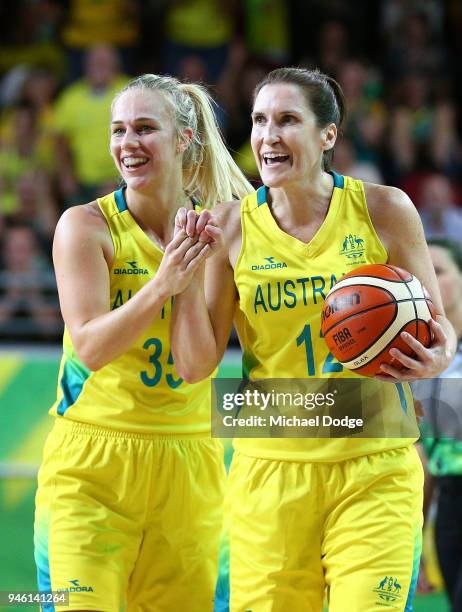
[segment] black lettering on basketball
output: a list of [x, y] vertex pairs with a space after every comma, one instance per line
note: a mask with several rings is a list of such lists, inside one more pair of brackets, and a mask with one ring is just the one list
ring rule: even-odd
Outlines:
[[341, 297], [335, 298], [324, 309], [321, 316], [321, 320], [324, 321], [330, 317], [331, 315], [344, 309], [347, 309], [360, 304], [361, 298], [359, 291], [354, 293], [345, 295]]
[[339, 331], [333, 335], [333, 337], [334, 341], [337, 346], [344, 343], [345, 342], [349, 339], [352, 338], [351, 334], [348, 328], [346, 326], [344, 329]]

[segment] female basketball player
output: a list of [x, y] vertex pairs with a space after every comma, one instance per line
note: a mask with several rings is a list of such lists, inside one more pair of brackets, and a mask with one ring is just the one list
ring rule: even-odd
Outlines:
[[[330, 171], [330, 160], [344, 113], [343, 95], [336, 81], [317, 71], [288, 68], [273, 71], [257, 86], [252, 115], [252, 148], [265, 186], [241, 201], [220, 206], [213, 215], [180, 209], [176, 223], [189, 234], [212, 237], [217, 254], [208, 261], [204, 293], [199, 274], [175, 302], [171, 344], [179, 371], [189, 380], [198, 380], [211, 373], [225, 350], [234, 315], [243, 351], [243, 370], [249, 379], [355, 377], [333, 359], [320, 335], [320, 315], [325, 295], [336, 280], [359, 264], [389, 262], [413, 272], [429, 289], [438, 312], [437, 322], [432, 323], [434, 341], [429, 349], [407, 336], [406, 341], [417, 354], [413, 359], [393, 349], [393, 355], [406, 369], [383, 366], [383, 376], [392, 376], [395, 383], [376, 381], [379, 414], [402, 414], [412, 409], [410, 390], [401, 381], [434, 376], [446, 367], [455, 350], [455, 335], [445, 316], [418, 214], [405, 194], [394, 188], [369, 184]], [[415, 437], [378, 438], [236, 438], [229, 488], [231, 611], [321, 611], [326, 588], [330, 612], [381, 611], [387, 606], [400, 610], [410, 610], [420, 550], [422, 503], [422, 467], [413, 445]]]
[[186, 384], [177, 374], [169, 347], [169, 326], [173, 296], [185, 289], [211, 247], [181, 231], [172, 239], [177, 208], [194, 209], [196, 195], [206, 207], [221, 199], [252, 190], [226, 150], [216, 125], [210, 99], [204, 89], [163, 76], [145, 75], [135, 79], [115, 97], [112, 107], [110, 151], [126, 186], [98, 200], [66, 211], [57, 226], [54, 244], [54, 259], [62, 312], [66, 325], [57, 400], [51, 411], [57, 420], [46, 444], [36, 500], [35, 547], [40, 591], [68, 591], [71, 605], [62, 609], [113, 612], [117, 610], [212, 611], [222, 510], [223, 462], [221, 445], [210, 439], [210, 382], [205, 380], [195, 385]]

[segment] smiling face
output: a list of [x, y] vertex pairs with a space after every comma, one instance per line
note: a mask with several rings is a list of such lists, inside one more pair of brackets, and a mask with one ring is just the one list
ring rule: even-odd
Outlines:
[[314, 173], [322, 172], [322, 156], [324, 151], [333, 147], [336, 136], [335, 124], [322, 128], [318, 126], [316, 117], [310, 108], [302, 89], [298, 85], [285, 83], [272, 83], [262, 87], [255, 100], [252, 116], [252, 125], [251, 142], [253, 151], [262, 180], [269, 187], [282, 187], [294, 182], [305, 182]]
[[178, 139], [174, 124], [172, 110], [164, 94], [157, 91], [141, 89], [130, 89], [119, 96], [113, 105], [112, 113], [110, 149], [116, 166], [129, 188], [142, 189], [165, 179], [169, 176], [181, 170], [181, 161], [182, 151], [178, 144]]

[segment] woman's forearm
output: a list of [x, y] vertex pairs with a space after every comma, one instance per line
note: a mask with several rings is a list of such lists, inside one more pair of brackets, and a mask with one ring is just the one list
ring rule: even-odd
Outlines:
[[180, 376], [188, 382], [192, 383], [203, 379], [210, 375], [218, 364], [219, 358], [216, 339], [207, 306], [204, 288], [204, 272], [201, 271], [185, 291], [175, 297], [173, 311], [171, 331], [171, 346], [176, 368]]
[[160, 313], [169, 296], [168, 291], [155, 277], [121, 307], [110, 311], [70, 329], [72, 340], [78, 357], [89, 369], [96, 370], [125, 353]]

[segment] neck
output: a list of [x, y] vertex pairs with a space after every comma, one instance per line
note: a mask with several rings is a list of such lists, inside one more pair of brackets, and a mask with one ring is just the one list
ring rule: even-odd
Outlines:
[[281, 218], [284, 217], [287, 222], [299, 225], [305, 225], [316, 219], [326, 214], [331, 200], [333, 189], [333, 180], [331, 175], [323, 171], [314, 178], [308, 177], [305, 181], [298, 183], [276, 188], [270, 188], [269, 195], [272, 210], [274, 215]]
[[144, 192], [127, 188], [126, 193], [127, 206], [140, 227], [157, 242], [159, 242], [162, 246], [166, 246], [173, 236], [174, 220], [178, 209], [183, 206], [187, 208], [192, 208], [191, 201], [186, 195], [182, 188], [180, 179], [175, 188], [161, 186], [148, 192]]

